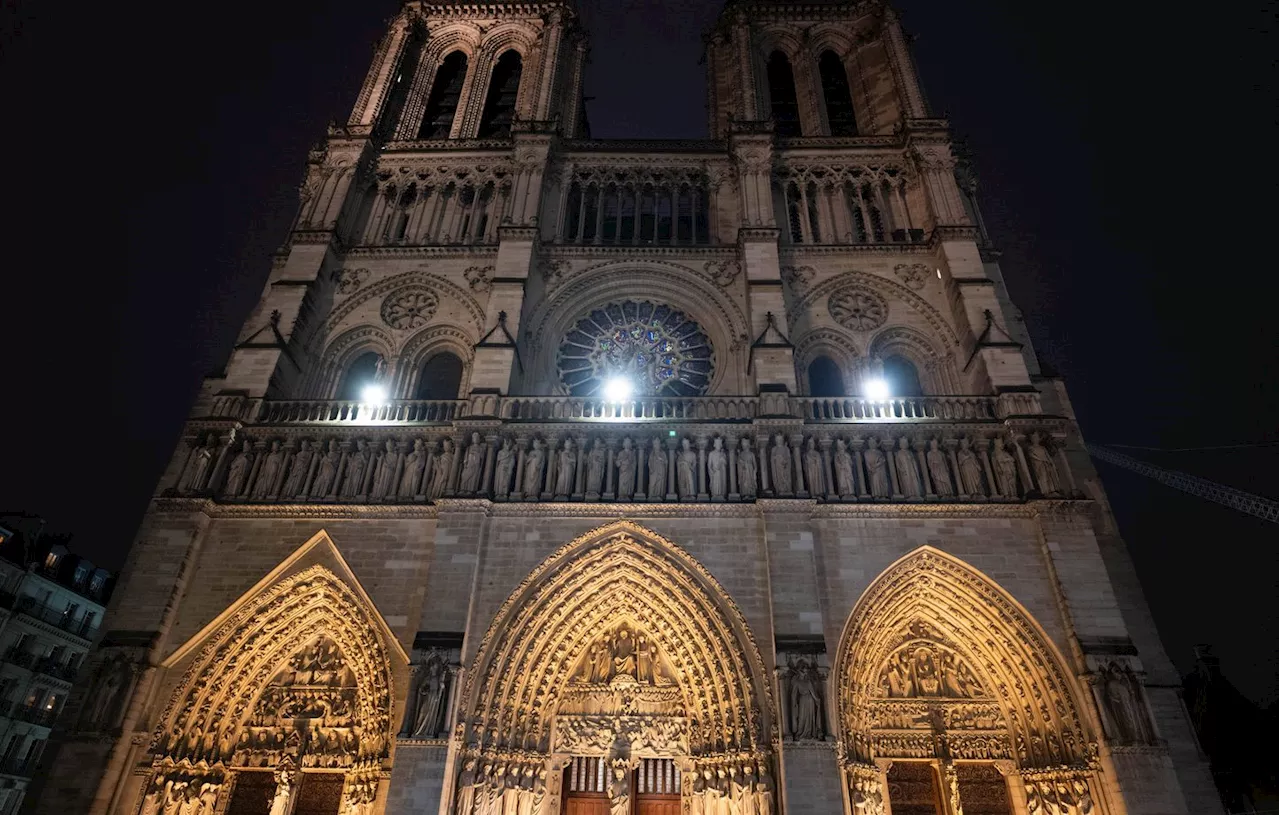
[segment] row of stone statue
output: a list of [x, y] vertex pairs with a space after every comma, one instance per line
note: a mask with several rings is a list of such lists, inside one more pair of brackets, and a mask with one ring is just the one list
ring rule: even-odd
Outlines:
[[276, 501], [323, 501], [346, 500], [421, 502], [447, 496], [486, 497], [508, 501], [736, 501], [767, 497], [798, 497], [830, 500], [1017, 499], [1035, 491], [1044, 496], [1065, 495], [1056, 456], [1070, 475], [1061, 449], [1052, 452], [1039, 432], [1023, 438], [852, 438], [776, 433], [770, 436], [631, 437], [566, 435], [557, 440], [474, 434], [468, 439], [361, 439], [242, 441], [234, 452], [213, 434], [191, 452], [175, 490], [182, 495], [216, 494], [227, 500]]

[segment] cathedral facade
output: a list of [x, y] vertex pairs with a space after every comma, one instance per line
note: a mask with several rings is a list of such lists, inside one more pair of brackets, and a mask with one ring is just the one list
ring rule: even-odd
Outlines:
[[206, 381], [119, 579], [99, 647], [73, 694], [36, 811], [101, 815], [828, 815], [1124, 815], [1222, 812], [1183, 704], [1061, 382], [1041, 371], [980, 223], [970, 175], [952, 152], [947, 122], [928, 113], [895, 12], [882, 2], [730, 2], [707, 37], [709, 138], [685, 141], [592, 140], [581, 97], [588, 44], [571, 0], [455, 3], [408, 0], [383, 39], [349, 118], [310, 153], [297, 219], [223, 373]]

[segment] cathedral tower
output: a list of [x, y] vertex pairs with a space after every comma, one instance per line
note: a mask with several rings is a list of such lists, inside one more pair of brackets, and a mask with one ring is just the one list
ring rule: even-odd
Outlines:
[[729, 2], [707, 37], [709, 139], [643, 142], [590, 140], [580, 95], [588, 44], [572, 2], [407, 2], [389, 27], [349, 118], [309, 154], [297, 219], [223, 372], [206, 381], [122, 572], [97, 653], [72, 694], [55, 761], [83, 772], [44, 780], [38, 811], [123, 815], [499, 815], [869, 813], [1124, 815], [1220, 812], [1166, 659], [1061, 383], [1042, 372], [1011, 302], [944, 120], [930, 115], [893, 9], [881, 2]]

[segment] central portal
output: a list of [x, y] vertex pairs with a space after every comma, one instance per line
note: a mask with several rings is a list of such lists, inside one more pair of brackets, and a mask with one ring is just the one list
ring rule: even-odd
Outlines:
[[[562, 814], [567, 815], [616, 815], [621, 812], [630, 815], [679, 815], [681, 804], [681, 772], [673, 759], [641, 759], [636, 767], [619, 779], [609, 769], [609, 762], [601, 758], [587, 757], [573, 757], [564, 771]], [[616, 789], [621, 779], [634, 792], [628, 802], [610, 797], [611, 787]]]

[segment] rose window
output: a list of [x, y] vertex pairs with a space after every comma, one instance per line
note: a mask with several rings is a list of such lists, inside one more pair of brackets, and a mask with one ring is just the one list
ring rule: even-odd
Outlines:
[[888, 306], [885, 300], [877, 294], [869, 290], [860, 288], [849, 288], [833, 294], [828, 301], [829, 313], [838, 323], [851, 330], [866, 331], [877, 328], [886, 322], [888, 311]]
[[428, 323], [438, 308], [438, 299], [434, 293], [426, 289], [410, 289], [410, 290], [393, 293], [382, 304], [381, 315], [385, 323], [393, 328], [402, 330], [422, 327]]
[[606, 384], [618, 378], [625, 379], [635, 395], [696, 396], [706, 392], [713, 372], [713, 351], [709, 340], [702, 328], [683, 313], [666, 305], [647, 302], [625, 301], [602, 306], [581, 319], [566, 333], [559, 350], [557, 363], [560, 379], [571, 394], [582, 396], [603, 395]]

